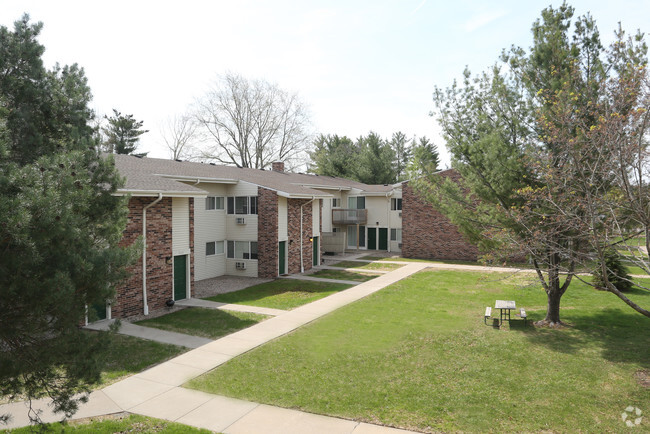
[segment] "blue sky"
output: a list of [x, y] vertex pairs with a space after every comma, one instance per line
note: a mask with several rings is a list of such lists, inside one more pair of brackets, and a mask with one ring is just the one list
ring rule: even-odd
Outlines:
[[[355, 138], [372, 130], [386, 137], [397, 131], [432, 138], [441, 151], [444, 163], [448, 161], [439, 129], [428, 113], [434, 109], [431, 96], [435, 86], [446, 87], [459, 77], [466, 65], [475, 73], [483, 70], [497, 59], [502, 49], [513, 45], [530, 46], [530, 27], [543, 8], [551, 4], [557, 7], [562, 1], [434, 1], [430, 0], [318, 1], [261, 1], [257, 0], [209, 1], [59, 1], [1, 0], [0, 5], [0, 24], [9, 26], [25, 12], [45, 25], [40, 41], [46, 46], [46, 65], [78, 63], [85, 68], [94, 96], [94, 108], [100, 114], [110, 113], [112, 108], [132, 114], [151, 131], [142, 138], [141, 149], [156, 157], [168, 157], [159, 135], [160, 124], [169, 116], [183, 113], [196, 97], [201, 96], [219, 73], [230, 71], [275, 82], [286, 90], [297, 92], [310, 109], [315, 133], [335, 133]], [[597, 22], [604, 41], [609, 41], [619, 20], [627, 31], [649, 30], [650, 2], [646, 0], [572, 1], [578, 15], [590, 12]]]

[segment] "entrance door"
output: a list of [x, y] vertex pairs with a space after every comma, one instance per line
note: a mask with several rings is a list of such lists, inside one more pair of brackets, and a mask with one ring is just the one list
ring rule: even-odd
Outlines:
[[105, 303], [99, 303], [97, 304], [93, 304], [91, 307], [92, 313], [93, 311], [95, 315], [89, 315], [91, 321], [98, 320], [103, 320], [107, 318], [107, 308]]
[[368, 250], [376, 250], [377, 248], [376, 239], [377, 235], [376, 228], [368, 228], [368, 242], [367, 246]]
[[313, 237], [313, 246], [312, 244], [313, 250], [313, 266], [318, 266], [319, 264], [319, 237]]
[[278, 254], [279, 264], [278, 271], [279, 275], [287, 274], [286, 273], [286, 241], [280, 241], [279, 243]]
[[386, 228], [379, 228], [379, 245], [378, 250], [388, 250], [388, 229]]
[[174, 300], [181, 300], [187, 298], [187, 255], [181, 255], [173, 257], [174, 277], [173, 281], [174, 283], [174, 291], [173, 289]]

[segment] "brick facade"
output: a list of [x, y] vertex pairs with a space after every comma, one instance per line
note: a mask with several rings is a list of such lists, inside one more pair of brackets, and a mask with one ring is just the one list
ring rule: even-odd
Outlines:
[[[406, 258], [413, 258], [459, 260], [476, 261], [478, 256], [478, 250], [476, 246], [468, 242], [465, 238], [450, 221], [430, 204], [423, 199], [405, 182], [402, 189], [402, 256]], [[441, 173], [441, 176], [447, 176], [453, 179], [459, 176], [457, 172], [451, 170]]]
[[[173, 265], [167, 264], [166, 259], [172, 256], [172, 201], [168, 196], [147, 210], [147, 298], [150, 312], [164, 308], [166, 300], [172, 297], [173, 277]], [[111, 314], [113, 318], [125, 318], [143, 314], [142, 261], [141, 256], [137, 263], [130, 268], [131, 276], [123, 285], [117, 288], [116, 298], [111, 307]], [[122, 246], [131, 245], [142, 233], [142, 226], [143, 208], [154, 201], [155, 197], [132, 197], [128, 203], [129, 212], [127, 225], [121, 242]]]
[[292, 274], [301, 272], [300, 261], [300, 210], [302, 205], [307, 205], [302, 207], [303, 221], [303, 229], [302, 233], [303, 249], [303, 266], [305, 271], [312, 268], [313, 254], [313, 247], [310, 239], [312, 235], [312, 206], [309, 199], [287, 199], [288, 215], [288, 253], [287, 257], [288, 265], [288, 273]]
[[276, 192], [262, 187], [258, 187], [258, 277], [263, 278], [273, 278], [278, 276], [278, 270], [279, 266], [278, 261], [278, 196]]

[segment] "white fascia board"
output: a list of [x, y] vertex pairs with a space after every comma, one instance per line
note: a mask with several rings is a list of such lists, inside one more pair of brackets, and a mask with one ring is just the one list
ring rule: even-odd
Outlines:
[[[329, 198], [334, 196], [326, 193], [322, 194], [302, 194], [288, 193], [283, 191], [275, 190], [279, 196], [292, 199], [314, 199]], [[274, 189], [269, 189], [272, 190]]]
[[122, 196], [129, 195], [133, 197], [146, 196], [156, 196], [161, 193], [165, 197], [198, 197], [203, 198], [208, 196], [208, 193], [204, 191], [202, 192], [171, 191], [156, 191], [119, 189], [115, 195]]
[[239, 180], [228, 178], [217, 178], [207, 177], [187, 176], [175, 175], [159, 174], [154, 174], [155, 176], [159, 176], [165, 178], [172, 179], [178, 181], [186, 182], [205, 183], [232, 184], [238, 184]]
[[316, 184], [302, 184], [298, 183], [294, 185], [299, 185], [307, 188], [318, 189], [327, 190], [344, 191], [348, 191], [352, 189], [351, 187], [341, 186], [318, 185]]
[[392, 196], [393, 192], [392, 189], [391, 191], [381, 192], [362, 192], [362, 195], [366, 197], [388, 197]]

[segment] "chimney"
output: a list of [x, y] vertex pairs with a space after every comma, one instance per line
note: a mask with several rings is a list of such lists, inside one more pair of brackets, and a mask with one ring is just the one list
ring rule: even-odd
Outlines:
[[277, 162], [272, 162], [272, 170], [278, 172], [284, 172], [284, 162], [280, 161], [275, 161]]

